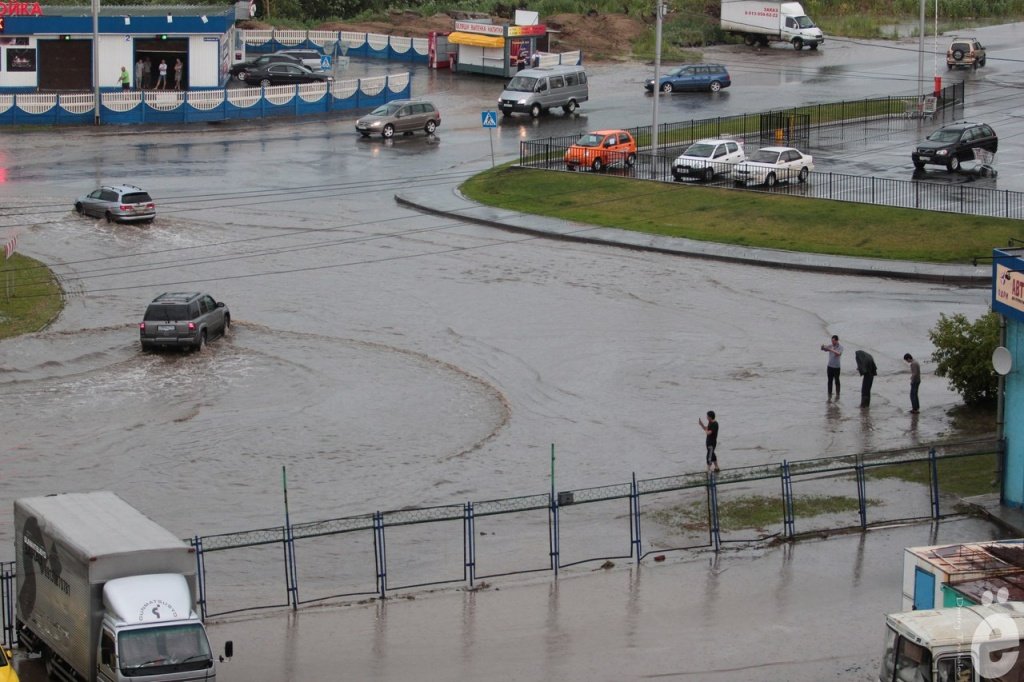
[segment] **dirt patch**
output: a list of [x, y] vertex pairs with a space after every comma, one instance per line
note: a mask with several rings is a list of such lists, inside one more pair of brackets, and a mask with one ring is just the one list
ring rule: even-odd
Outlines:
[[[584, 60], [610, 60], [631, 58], [631, 42], [648, 30], [646, 24], [639, 19], [623, 14], [607, 14], [592, 13], [584, 15], [574, 14], [557, 14], [541, 20], [552, 31], [550, 35], [550, 50], [556, 52], [583, 50]], [[321, 30], [361, 32], [422, 38], [428, 37], [430, 32], [449, 32], [453, 30], [456, 19], [478, 19], [482, 17], [439, 13], [427, 18], [413, 12], [392, 12], [385, 19], [365, 22], [327, 22], [317, 27]], [[258, 29], [270, 29], [274, 26], [258, 21], [240, 22], [241, 28]], [[492, 23], [504, 23], [505, 20], [494, 17]]]

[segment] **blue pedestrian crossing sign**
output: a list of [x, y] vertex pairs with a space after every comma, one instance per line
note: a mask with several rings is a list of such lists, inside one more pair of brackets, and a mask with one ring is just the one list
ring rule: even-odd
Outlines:
[[320, 66], [321, 70], [329, 70], [331, 67], [331, 58], [329, 55], [323, 54], [320, 59]]
[[497, 111], [483, 111], [481, 114], [482, 126], [485, 128], [497, 128]]

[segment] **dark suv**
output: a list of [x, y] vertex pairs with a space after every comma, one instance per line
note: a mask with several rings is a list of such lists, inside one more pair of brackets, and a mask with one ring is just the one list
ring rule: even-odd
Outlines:
[[209, 339], [226, 334], [230, 326], [230, 313], [224, 302], [217, 302], [209, 294], [195, 292], [163, 293], [150, 303], [139, 326], [141, 346], [145, 352], [160, 347], [182, 347], [201, 350]]
[[920, 142], [912, 153], [912, 158], [915, 169], [920, 170], [927, 164], [945, 166], [949, 172], [957, 172], [963, 160], [973, 160], [977, 158], [974, 150], [984, 150], [994, 154], [998, 147], [998, 137], [990, 126], [984, 123], [958, 122], [942, 127], [930, 134], [925, 141]]
[[977, 69], [979, 67], [984, 67], [986, 63], [986, 50], [976, 38], [954, 38], [947, 52], [946, 62], [949, 70], [958, 67]]

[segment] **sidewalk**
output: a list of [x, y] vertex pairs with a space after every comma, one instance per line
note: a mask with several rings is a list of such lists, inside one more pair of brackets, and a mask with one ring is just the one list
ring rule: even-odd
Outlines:
[[482, 205], [468, 199], [454, 188], [449, 191], [412, 191], [395, 194], [397, 204], [426, 213], [489, 226], [518, 233], [597, 244], [612, 245], [667, 254], [784, 269], [862, 276], [879, 277], [970, 286], [990, 286], [992, 275], [989, 265], [936, 264], [837, 256], [738, 246], [653, 235], [611, 228], [600, 227]]

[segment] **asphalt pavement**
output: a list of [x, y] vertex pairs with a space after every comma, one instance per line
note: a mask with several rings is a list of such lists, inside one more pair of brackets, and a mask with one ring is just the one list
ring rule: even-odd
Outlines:
[[398, 204], [430, 214], [489, 226], [510, 231], [555, 239], [619, 246], [626, 248], [702, 259], [793, 270], [888, 278], [986, 287], [991, 281], [991, 268], [986, 265], [926, 263], [850, 257], [740, 246], [661, 236], [611, 228], [601, 227], [483, 205], [466, 198], [457, 188], [450, 191], [412, 191], [395, 194]]

